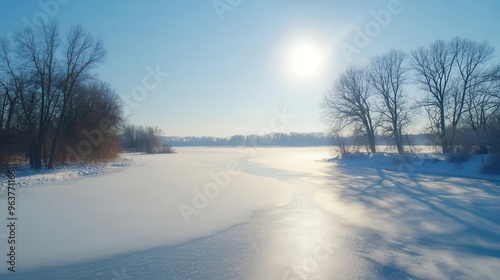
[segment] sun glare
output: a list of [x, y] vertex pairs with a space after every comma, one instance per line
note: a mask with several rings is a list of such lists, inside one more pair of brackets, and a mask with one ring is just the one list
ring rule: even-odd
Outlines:
[[292, 76], [297, 79], [310, 79], [316, 77], [321, 71], [323, 65], [325, 61], [325, 57], [324, 53], [320, 47], [311, 42], [300, 42], [293, 45], [289, 51], [286, 59], [287, 61], [287, 69]]

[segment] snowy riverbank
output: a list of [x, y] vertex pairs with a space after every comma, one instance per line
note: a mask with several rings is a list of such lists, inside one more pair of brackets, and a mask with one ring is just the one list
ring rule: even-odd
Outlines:
[[[109, 163], [101, 164], [85, 164], [65, 165], [59, 166], [52, 170], [44, 169], [38, 172], [27, 166], [19, 166], [13, 167], [16, 172], [16, 187], [23, 187], [34, 186], [43, 184], [63, 181], [71, 179], [75, 179], [84, 176], [95, 175], [108, 172], [118, 168], [134, 165], [133, 154], [123, 154], [117, 159]], [[2, 177], [0, 181], [0, 190], [6, 189], [7, 184], [7, 179]]]
[[493, 180], [500, 180], [500, 172], [498, 164], [492, 168], [496, 168], [496, 172], [485, 172], [485, 167], [492, 167], [490, 161], [493, 161], [493, 155], [475, 155], [471, 156], [463, 155], [456, 155], [450, 156], [432, 153], [410, 154], [402, 156], [390, 153], [378, 153], [374, 154], [358, 153], [345, 156], [338, 156], [324, 161], [331, 162], [347, 167], [360, 168], [358, 167], [376, 168], [407, 173], [417, 173], [457, 177], [462, 177]]

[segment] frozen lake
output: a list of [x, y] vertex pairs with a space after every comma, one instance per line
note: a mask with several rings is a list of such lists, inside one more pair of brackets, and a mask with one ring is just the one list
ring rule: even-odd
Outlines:
[[[361, 279], [476, 278], [491, 279], [500, 274], [500, 182], [494, 181], [388, 171], [371, 168], [349, 168], [319, 161], [332, 156], [330, 148], [178, 148], [175, 155], [134, 155], [136, 165], [122, 168], [110, 173], [32, 187], [20, 188], [17, 192], [18, 217], [16, 273], [8, 273], [6, 263], [6, 227], [1, 227], [2, 279]], [[2, 190], [0, 198], [1, 214], [6, 207], [6, 194]]]

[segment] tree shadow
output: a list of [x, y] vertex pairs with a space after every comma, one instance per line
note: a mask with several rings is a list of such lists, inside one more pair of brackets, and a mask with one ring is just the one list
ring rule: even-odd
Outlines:
[[[326, 188], [330, 191], [334, 191], [340, 201], [363, 209], [369, 219], [373, 218], [373, 224], [369, 226], [378, 230], [380, 235], [389, 234], [398, 240], [398, 245], [387, 243], [386, 245], [395, 250], [400, 250], [402, 246], [411, 254], [422, 255], [424, 250], [443, 250], [451, 254], [476, 258], [500, 258], [500, 182], [459, 177], [451, 177], [390, 171], [377, 168], [344, 166], [337, 165], [327, 171], [330, 183]], [[440, 270], [446, 275], [459, 273], [449, 263], [435, 259], [440, 262]], [[383, 228], [383, 224], [392, 224], [396, 230]], [[375, 221], [384, 221], [378, 228]]]

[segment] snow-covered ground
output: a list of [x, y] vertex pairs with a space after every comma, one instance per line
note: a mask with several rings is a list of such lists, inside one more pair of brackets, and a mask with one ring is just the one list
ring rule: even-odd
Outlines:
[[[16, 187], [21, 187], [34, 186], [49, 183], [64, 181], [71, 179], [75, 179], [82, 176], [95, 175], [112, 171], [118, 168], [134, 165], [133, 157], [140, 154], [123, 154], [116, 160], [110, 163], [104, 164], [82, 164], [58, 166], [53, 170], [42, 169], [41, 171], [37, 172], [27, 166], [13, 167], [16, 171]], [[7, 186], [7, 181], [5, 177], [0, 182], [0, 189], [4, 191]]]
[[[0, 248], [3, 260], [0, 269], [0, 279], [361, 279], [496, 279], [500, 272], [500, 183], [498, 177], [483, 175], [477, 171], [477, 158], [459, 166], [436, 160], [400, 164], [392, 158], [381, 155], [369, 158], [325, 161], [333, 156], [329, 148], [179, 148], [176, 155], [134, 155], [134, 165], [112, 168], [101, 174], [62, 181], [50, 180], [43, 184], [20, 187], [17, 191], [18, 218], [17, 239], [18, 244], [17, 273], [7, 272], [6, 255], [6, 227], [0, 227]], [[0, 214], [7, 208], [6, 194], [3, 189], [0, 193]]]
[[324, 160], [328, 162], [333, 162], [343, 166], [352, 168], [369, 167], [408, 173], [420, 173], [459, 177], [475, 178], [493, 180], [500, 180], [500, 169], [496, 173], [484, 172], [483, 168], [495, 155], [473, 155], [475, 156], [461, 155], [447, 156], [442, 154], [434, 153], [424, 153], [410, 154], [402, 156], [394, 153], [378, 153], [374, 154], [360, 153], [344, 156], [337, 156]]
[[360, 251], [360, 255], [390, 267], [397, 267], [413, 276], [426, 279], [497, 279], [500, 274], [500, 181], [498, 176], [485, 175], [480, 172], [481, 161], [478, 156], [459, 166], [441, 160], [437, 161], [420, 157], [411, 163], [398, 164], [388, 157], [380, 155], [376, 158], [363, 160], [357, 159], [343, 160], [339, 166], [330, 172], [338, 185], [334, 190], [326, 186], [315, 195], [320, 207], [342, 217], [359, 226], [372, 229], [376, 234], [371, 242], [371, 246]]

